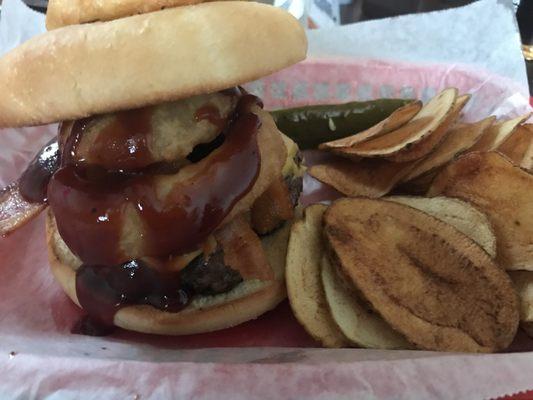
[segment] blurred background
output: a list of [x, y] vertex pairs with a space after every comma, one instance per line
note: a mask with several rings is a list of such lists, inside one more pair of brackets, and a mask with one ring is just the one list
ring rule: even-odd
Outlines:
[[[328, 26], [396, 16], [406, 14], [433, 11], [462, 6], [473, 2], [473, 0], [259, 0], [273, 4], [289, 11], [309, 27]], [[524, 56], [528, 72], [530, 89], [533, 97], [533, 0], [512, 0], [517, 12], [517, 17], [522, 39]], [[22, 0], [34, 9], [41, 12], [46, 12], [47, 0]], [[1, 8], [2, 0], [0, 0], [0, 19], [1, 17]]]

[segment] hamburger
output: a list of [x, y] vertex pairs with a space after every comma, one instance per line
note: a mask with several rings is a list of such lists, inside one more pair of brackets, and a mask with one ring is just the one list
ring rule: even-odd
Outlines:
[[[49, 32], [28, 41], [0, 59], [0, 127], [22, 127], [59, 122], [58, 135], [40, 151], [17, 182], [5, 188], [0, 197], [0, 231], [9, 233], [46, 209], [46, 240], [52, 272], [68, 296], [86, 312], [91, 323], [84, 323], [81, 328], [116, 326], [140, 332], [177, 335], [216, 331], [252, 319], [273, 308], [285, 298], [284, 269], [289, 230], [301, 190], [303, 169], [296, 144], [281, 133], [259, 99], [239, 86], [304, 60], [307, 46], [304, 31], [291, 15], [272, 6], [243, 2], [214, 2], [174, 7], [181, 2], [158, 2], [171, 8], [141, 10], [138, 16], [125, 6], [139, 2], [122, 0], [101, 15], [88, 17], [81, 1], [74, 20], [61, 16], [61, 1], [50, 2]], [[71, 5], [64, 10], [72, 15]]]

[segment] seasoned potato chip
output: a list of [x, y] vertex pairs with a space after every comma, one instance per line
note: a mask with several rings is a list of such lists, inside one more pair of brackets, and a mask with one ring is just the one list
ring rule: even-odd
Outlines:
[[418, 347], [429, 350], [483, 352], [495, 351], [505, 349], [512, 341], [518, 328], [519, 316], [519, 304], [512, 282], [506, 273], [494, 263], [490, 256], [465, 235], [449, 225], [411, 207], [382, 200], [362, 199], [338, 199], [324, 214], [324, 237], [330, 260], [346, 274], [361, 294], [388, 323]]
[[404, 178], [404, 181], [409, 181], [441, 167], [449, 162], [456, 156], [473, 147], [487, 129], [494, 121], [496, 117], [490, 117], [473, 124], [459, 124], [451, 129], [449, 133], [442, 143], [430, 154], [415, 166], [413, 170]]
[[461, 200], [445, 197], [435, 197], [431, 198], [403, 196], [392, 196], [383, 199], [409, 206], [422, 211], [452, 226], [469, 237], [487, 252], [494, 259], [496, 255], [496, 238], [491, 225], [487, 216], [471, 205]]
[[525, 159], [533, 139], [533, 130], [528, 129], [525, 125], [517, 127], [510, 137], [505, 140], [497, 149], [497, 151], [503, 154], [517, 165], [521, 165]]
[[444, 168], [434, 180], [427, 195], [432, 196], [442, 195], [459, 198], [472, 204], [487, 215], [495, 231], [497, 239], [497, 261], [505, 268], [509, 270], [533, 270], [533, 207], [531, 202], [533, 190], [533, 176], [515, 165], [501, 154], [494, 152], [483, 153], [474, 152], [462, 156]]
[[331, 150], [340, 149], [346, 147], [350, 147], [373, 138], [379, 137], [383, 135], [399, 128], [411, 120], [422, 108], [422, 103], [419, 101], [414, 101], [396, 110], [389, 116], [385, 119], [372, 127], [366, 130], [345, 138], [321, 144], [318, 149], [327, 150]]
[[520, 300], [520, 320], [526, 322], [533, 322], [533, 272], [527, 271], [509, 271], [509, 274], [514, 284], [519, 296]]
[[309, 174], [322, 182], [331, 186], [340, 192], [347, 196], [353, 197], [362, 196], [374, 198], [381, 197], [389, 193], [400, 180], [414, 167], [413, 163], [394, 163], [386, 160], [376, 159], [363, 159], [359, 161], [354, 161], [338, 158], [340, 159], [328, 160], [318, 165], [312, 166], [309, 170]]
[[[527, 171], [533, 172], [533, 124], [524, 124], [517, 127], [517, 131], [522, 133], [516, 137], [517, 135], [513, 134], [510, 139], [501, 145], [498, 149], [500, 153], [504, 154]], [[522, 155], [522, 159], [520, 161], [520, 155]]]
[[391, 156], [413, 146], [435, 132], [448, 118], [452, 112], [457, 98], [457, 89], [450, 88], [445, 90], [428, 102], [414, 118], [400, 128], [387, 134], [350, 147], [350, 155], [365, 157], [382, 157]]
[[[521, 167], [529, 171], [529, 172], [533, 172], [533, 139], [530, 143], [521, 163]], [[533, 124], [527, 124], [522, 126], [527, 129], [531, 132], [533, 132]]]
[[531, 114], [527, 114], [510, 120], [500, 121], [491, 126], [471, 150], [474, 151], [484, 151], [486, 152], [495, 150], [507, 140], [511, 136], [518, 126], [528, 119]]
[[470, 95], [465, 95], [458, 97], [452, 110], [448, 116], [435, 131], [419, 142], [387, 158], [395, 162], [401, 162], [418, 160], [433, 152], [436, 147], [440, 146], [450, 133], [450, 129], [457, 121], [461, 114], [461, 112], [471, 97]]
[[326, 300], [322, 285], [320, 273], [323, 253], [322, 238], [322, 219], [326, 206], [320, 205], [314, 205], [306, 208], [303, 219], [295, 223], [292, 228], [287, 252], [286, 273], [286, 281], [289, 300], [293, 311], [297, 319], [311, 336], [326, 347], [344, 347], [350, 345], [332, 319]]
[[376, 313], [371, 310], [358, 296], [353, 289], [351, 290], [346, 286], [332, 264], [328, 260], [327, 256], [322, 257], [322, 281], [327, 301], [332, 317], [346, 337], [356, 345], [367, 348], [386, 349], [407, 349], [411, 347], [404, 337], [395, 331]]

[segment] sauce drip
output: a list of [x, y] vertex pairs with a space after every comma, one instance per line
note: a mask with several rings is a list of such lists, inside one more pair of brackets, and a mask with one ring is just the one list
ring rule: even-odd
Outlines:
[[65, 155], [63, 165], [74, 164], [82, 164], [89, 162], [111, 170], [124, 170], [129, 171], [142, 169], [154, 162], [148, 143], [152, 132], [152, 125], [153, 107], [146, 107], [138, 109], [123, 111], [112, 114], [108, 123], [99, 133], [86, 154], [87, 160], [78, 155], [78, 147], [83, 136], [99, 117], [82, 119], [75, 121], [65, 146]]
[[46, 203], [47, 199], [47, 186], [52, 176], [59, 166], [60, 160], [60, 153], [57, 138], [54, 138], [46, 144], [31, 162], [19, 179], [18, 185], [21, 196], [27, 201], [31, 203]]
[[[240, 100], [234, 117], [224, 134], [225, 138], [224, 144], [207, 158], [192, 166], [195, 172], [187, 178], [171, 182], [172, 188], [164, 198], [160, 198], [156, 192], [156, 181], [163, 177], [137, 174], [113, 174], [93, 168], [69, 165], [64, 166], [55, 174], [50, 182], [48, 192], [50, 204], [56, 218], [59, 232], [71, 250], [87, 265], [118, 265], [143, 256], [160, 256], [177, 255], [193, 251], [215, 230], [236, 204], [253, 186], [259, 173], [261, 161], [257, 141], [257, 133], [261, 123], [258, 116], [249, 111], [252, 106], [260, 103], [255, 96], [245, 95]], [[137, 237], [142, 234], [141, 246], [133, 251], [129, 245], [120, 246], [124, 221], [132, 217], [134, 212], [141, 223]]]
[[93, 336], [102, 336], [112, 333], [114, 317], [121, 308], [130, 305], [146, 304], [166, 312], [178, 312], [188, 305], [194, 295], [214, 295], [227, 292], [243, 281], [240, 273], [225, 265], [223, 252], [219, 250], [206, 257], [205, 253], [191, 261], [185, 268], [178, 271], [166, 272], [154, 269], [140, 260], [134, 260], [119, 266], [99, 266], [83, 265], [76, 271], [76, 290], [79, 302], [87, 313], [72, 329], [72, 333], [83, 334]]
[[[99, 136], [87, 157], [93, 162], [97, 158], [99, 166], [76, 158], [76, 151], [81, 137], [91, 123], [91, 119], [76, 121], [63, 149], [63, 162], [48, 184], [48, 197], [60, 234], [70, 249], [84, 262], [76, 273], [76, 290], [79, 301], [88, 314], [74, 329], [74, 333], [97, 334], [109, 334], [116, 312], [122, 307], [133, 304], [146, 304], [168, 312], [178, 312], [188, 305], [198, 288], [191, 284], [197, 271], [188, 267], [187, 274], [181, 277], [182, 272], [166, 272], [151, 268], [139, 259], [144, 256], [159, 257], [182, 254], [196, 249], [216, 229], [237, 203], [253, 186], [260, 172], [261, 160], [256, 136], [261, 125], [259, 117], [251, 112], [251, 106], [262, 105], [260, 100], [250, 95], [242, 95], [230, 121], [219, 121], [218, 109], [204, 108], [198, 110], [197, 118], [223, 125], [223, 133], [212, 142], [195, 148], [193, 164], [176, 175], [157, 175], [144, 166], [150, 162], [147, 141], [150, 134], [150, 108], [144, 111], [134, 110], [121, 113]], [[211, 266], [216, 285], [208, 286], [209, 290], [218, 290], [221, 283], [232, 287], [240, 281], [240, 275], [231, 274], [223, 268], [215, 269]], [[136, 220], [134, 227], [127, 227], [137, 241], [133, 246], [123, 243], [125, 224]], [[105, 170], [106, 161], [116, 165], [117, 159], [124, 170]], [[165, 182], [170, 188], [163, 197], [158, 191]], [[216, 263], [217, 257], [212, 257], [210, 263]], [[196, 261], [196, 267], [205, 261]]]
[[76, 271], [76, 292], [80, 303], [93, 322], [105, 326], [112, 326], [115, 314], [120, 308], [130, 304], [142, 304], [151, 305], [160, 310], [171, 312], [179, 312], [190, 303], [191, 295], [190, 291], [181, 285], [179, 272], [168, 273], [160, 272], [149, 267], [140, 260], [133, 260], [118, 266], [83, 265]]

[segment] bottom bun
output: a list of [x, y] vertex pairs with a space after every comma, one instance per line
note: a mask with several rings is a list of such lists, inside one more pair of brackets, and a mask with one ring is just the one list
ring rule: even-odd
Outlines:
[[[210, 332], [231, 327], [256, 318], [262, 314], [276, 307], [286, 296], [286, 291], [284, 279], [285, 259], [290, 228], [289, 222], [283, 228], [261, 240], [269, 263], [274, 271], [275, 281], [246, 280], [227, 293], [211, 296], [201, 296], [194, 298], [190, 305], [182, 311], [177, 313], [164, 312], [148, 305], [140, 305], [126, 306], [118, 310], [114, 318], [114, 325], [125, 329], [144, 333], [168, 335], [185, 335]], [[80, 261], [72, 254], [58, 233], [53, 215], [49, 210], [46, 221], [46, 231], [49, 262], [54, 276], [71, 300], [79, 306], [75, 285], [76, 268], [80, 266]]]

